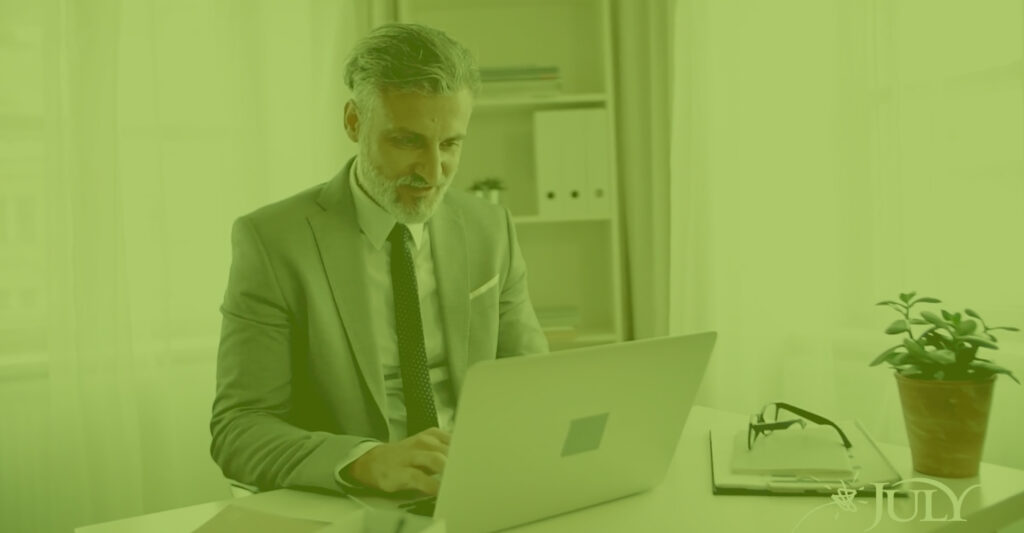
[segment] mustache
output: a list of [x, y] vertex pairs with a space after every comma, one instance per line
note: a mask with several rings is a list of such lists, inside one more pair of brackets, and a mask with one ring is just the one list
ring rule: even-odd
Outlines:
[[424, 188], [430, 186], [426, 179], [421, 176], [413, 174], [415, 175], [412, 175], [403, 176], [396, 180], [396, 184], [400, 186], [408, 186], [419, 187]]
[[[427, 180], [421, 176], [413, 174], [414, 175], [409, 175], [398, 178], [395, 182], [397, 186], [409, 186], [422, 188], [426, 188], [431, 186]], [[442, 183], [438, 183], [438, 185], [442, 185]]]

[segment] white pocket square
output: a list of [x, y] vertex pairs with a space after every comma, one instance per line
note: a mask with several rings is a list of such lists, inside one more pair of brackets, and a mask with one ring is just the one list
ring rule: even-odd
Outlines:
[[470, 292], [469, 299], [471, 300], [478, 296], [497, 284], [500, 276], [496, 274], [495, 276], [476, 289]]

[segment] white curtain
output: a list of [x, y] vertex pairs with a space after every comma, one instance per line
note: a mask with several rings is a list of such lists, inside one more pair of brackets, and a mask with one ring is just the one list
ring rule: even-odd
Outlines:
[[[756, 412], [767, 400], [785, 400], [825, 414], [862, 420], [880, 441], [906, 442], [892, 371], [866, 365], [894, 341], [881, 332], [896, 316], [873, 303], [912, 290], [942, 299], [947, 309], [974, 308], [993, 324], [1024, 326], [1024, 257], [1020, 245], [1024, 222], [1024, 13], [1020, 2], [945, 3], [916, 0], [867, 2], [788, 0], [767, 3], [732, 0], [681, 0], [676, 19], [676, 64], [671, 189], [670, 330], [677, 333], [708, 329], [720, 331], [720, 341], [698, 399], [701, 403], [742, 413]], [[1018, 424], [1024, 388], [1003, 377], [997, 381], [985, 460], [1024, 468], [1024, 433]], [[1006, 334], [993, 358], [1024, 379], [1024, 334]]]
[[669, 186], [670, 141], [673, 70], [676, 50], [672, 47], [676, 0], [632, 0], [613, 2], [612, 20], [614, 37], [617, 141], [618, 145], [618, 182], [626, 310], [626, 338], [644, 338], [666, 335], [668, 328], [668, 298]]
[[220, 304], [230, 257], [229, 228], [233, 217], [329, 179], [355, 150], [342, 130], [342, 106], [348, 97], [342, 82], [343, 60], [353, 41], [369, 28], [373, 14], [369, 3], [355, 0], [233, 1], [0, 0], [0, 271], [0, 531], [67, 531], [77, 526], [229, 497], [229, 489], [208, 454], [210, 408], [213, 396]]

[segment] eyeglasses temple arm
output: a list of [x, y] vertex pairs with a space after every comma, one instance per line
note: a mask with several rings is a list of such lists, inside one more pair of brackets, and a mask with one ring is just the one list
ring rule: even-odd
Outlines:
[[843, 431], [833, 422], [821, 416], [783, 402], [776, 402], [776, 412], [780, 409], [784, 409], [818, 424], [827, 425], [833, 427], [839, 434], [843, 442], [845, 448], [850, 448], [853, 446]]

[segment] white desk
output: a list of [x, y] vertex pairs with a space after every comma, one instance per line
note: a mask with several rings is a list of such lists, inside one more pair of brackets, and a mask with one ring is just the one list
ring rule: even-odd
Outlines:
[[[741, 496], [713, 495], [711, 491], [708, 431], [713, 427], [739, 427], [746, 423], [748, 417], [697, 406], [691, 413], [675, 457], [664, 482], [650, 491], [509, 530], [517, 533], [619, 531], [750, 531], [759, 533], [838, 531], [863, 532], [876, 522], [876, 502], [873, 496], [856, 496], [858, 511], [844, 511], [829, 497]], [[77, 528], [76, 533], [147, 533], [192, 531], [230, 503], [281, 514], [333, 522], [359, 509], [359, 505], [345, 498], [290, 490], [276, 490], [243, 498], [217, 501], [121, 520]], [[1024, 471], [986, 463], [982, 465], [979, 478], [964, 480], [939, 479], [960, 496], [969, 485], [982, 485], [966, 494], [962, 508], [963, 522], [925, 521], [923, 495], [916, 519], [902, 523], [889, 518], [885, 502], [881, 519], [871, 532], [991, 531], [1024, 518]], [[881, 448], [904, 478], [925, 477], [912, 472], [909, 451], [906, 447], [881, 444]], [[898, 498], [893, 508], [894, 516], [906, 518], [914, 515], [914, 503], [911, 498]], [[951, 515], [948, 500], [935, 493], [931, 516], [938, 518]]]

